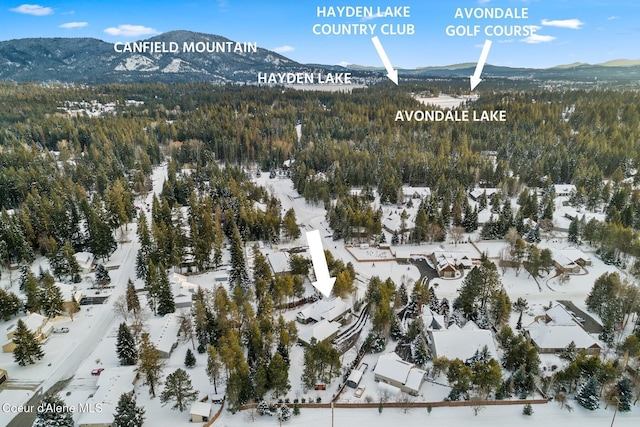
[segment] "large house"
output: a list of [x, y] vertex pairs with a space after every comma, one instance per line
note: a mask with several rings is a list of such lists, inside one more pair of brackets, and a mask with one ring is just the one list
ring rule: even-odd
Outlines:
[[433, 252], [430, 256], [430, 258], [435, 267], [439, 277], [448, 278], [452, 278], [456, 276], [456, 273], [465, 269], [470, 269], [474, 266], [472, 255], [464, 252], [451, 252], [438, 250]]
[[582, 350], [589, 354], [599, 354], [603, 348], [599, 341], [586, 332], [576, 320], [561, 304], [557, 304], [543, 315], [537, 317], [531, 324], [524, 328], [526, 335], [536, 347], [539, 353], [561, 353], [572, 341], [578, 351]]
[[481, 351], [486, 347], [491, 357], [497, 359], [497, 352], [492, 332], [488, 330], [478, 328], [474, 323], [470, 321], [461, 328], [452, 326], [447, 329], [432, 330], [428, 330], [428, 335], [434, 357], [445, 357], [450, 360], [459, 359], [465, 361], [471, 358], [479, 351]]
[[423, 369], [416, 368], [414, 364], [404, 361], [395, 353], [389, 353], [380, 356], [374, 370], [374, 377], [376, 381], [382, 382], [398, 388], [402, 391], [412, 395], [418, 395], [420, 388], [424, 381], [426, 373]]
[[[35, 335], [39, 342], [46, 340], [51, 333], [54, 327], [52, 323], [48, 322], [48, 318], [36, 313], [30, 313], [26, 318], [22, 319], [28, 329]], [[9, 341], [2, 346], [3, 352], [8, 353], [12, 353], [16, 347], [13, 339], [17, 326], [17, 322], [9, 327], [6, 337]]]
[[297, 321], [304, 324], [311, 322], [319, 322], [324, 319], [333, 322], [338, 322], [344, 318], [349, 313], [351, 306], [344, 301], [339, 297], [329, 299], [324, 299], [320, 300], [298, 312], [296, 316]]
[[78, 425], [81, 427], [107, 427], [111, 426], [114, 420], [114, 415], [121, 395], [126, 393], [133, 394], [137, 375], [135, 367], [131, 366], [125, 367], [117, 367], [104, 369], [99, 376], [96, 384], [98, 388], [88, 400], [81, 405], [87, 410], [80, 410], [80, 417]]
[[552, 249], [553, 262], [556, 269], [562, 273], [579, 274], [583, 267], [592, 265], [591, 258], [587, 255], [578, 249], [569, 247], [562, 250]]

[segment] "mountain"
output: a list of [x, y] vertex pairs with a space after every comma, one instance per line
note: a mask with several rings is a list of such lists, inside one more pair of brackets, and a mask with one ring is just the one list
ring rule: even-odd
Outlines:
[[[234, 52], [235, 42], [220, 36], [184, 31], [171, 31], [146, 40], [152, 43], [158, 42], [168, 49], [169, 43], [175, 43], [176, 52], [157, 53], [143, 52], [116, 52], [113, 44], [90, 38], [30, 38], [0, 42], [0, 80], [49, 82], [53, 81], [94, 84], [105, 83], [206, 81], [219, 82], [257, 82], [257, 72], [294, 72], [317, 71], [318, 66], [300, 64], [272, 51], [260, 48], [255, 52]], [[184, 43], [205, 45], [217, 43], [232, 47], [231, 52], [190, 52], [183, 49]]]
[[[195, 81], [256, 83], [258, 73], [307, 72], [350, 72], [355, 82], [386, 81], [384, 68], [358, 65], [342, 65], [300, 64], [275, 52], [260, 48], [254, 52], [233, 48], [245, 46], [220, 36], [186, 31], [172, 31], [141, 41], [155, 46], [176, 47], [175, 51], [141, 52], [123, 51], [123, 46], [91, 38], [35, 38], [19, 39], [0, 42], [0, 80], [11, 81], [59, 82], [88, 84], [150, 82], [191, 82]], [[481, 78], [505, 78], [538, 81], [566, 80], [575, 82], [628, 81], [637, 80], [640, 76], [640, 60], [628, 60], [621, 59], [600, 64], [575, 63], [544, 69], [516, 68], [485, 64]], [[474, 73], [476, 63], [464, 63], [445, 66], [420, 67], [414, 70], [399, 69], [400, 77], [408, 79], [443, 78], [467, 78]], [[184, 46], [211, 45], [225, 46], [227, 51], [203, 52], [188, 51]]]

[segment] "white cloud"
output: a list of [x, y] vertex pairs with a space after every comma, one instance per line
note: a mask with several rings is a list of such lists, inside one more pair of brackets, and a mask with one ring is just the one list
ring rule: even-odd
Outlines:
[[277, 47], [273, 49], [274, 52], [281, 53], [285, 53], [290, 52], [295, 50], [295, 48], [291, 46], [287, 45], [285, 45], [283, 46]]
[[530, 36], [520, 41], [530, 44], [538, 44], [543, 43], [550, 42], [556, 39], [556, 37], [552, 36], [537, 34], [535, 34], [535, 33]]
[[10, 9], [10, 11], [25, 14], [37, 16], [43, 16], [53, 14], [53, 9], [49, 7], [44, 7], [40, 5], [30, 4], [23, 4], [15, 8]]
[[135, 37], [137, 36], [157, 34], [160, 32], [153, 28], [143, 26], [139, 25], [134, 25], [124, 24], [117, 27], [110, 27], [105, 29], [104, 32], [110, 35], [115, 36]]
[[544, 26], [563, 28], [574, 29], [578, 29], [585, 24], [578, 19], [557, 20], [553, 20], [543, 19], [540, 23]]
[[361, 20], [361, 22], [364, 22], [384, 17], [384, 15], [380, 12], [377, 13], [372, 15], [370, 15], [364, 16]]
[[606, 19], [608, 20], [615, 20], [620, 18], [617, 16], [611, 16]]
[[481, 4], [486, 4], [490, 2], [492, 0], [478, 0], [478, 3]]
[[88, 25], [88, 22], [69, 22], [60, 25], [59, 28], [70, 29], [80, 28], [85, 27]]

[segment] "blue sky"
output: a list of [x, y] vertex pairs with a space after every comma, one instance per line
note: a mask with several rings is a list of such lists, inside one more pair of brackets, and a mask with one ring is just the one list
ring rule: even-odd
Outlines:
[[[410, 68], [477, 61], [485, 38], [494, 41], [486, 63], [506, 66], [545, 67], [575, 62], [598, 63], [620, 58], [640, 59], [640, 1], [636, 0], [405, 0], [263, 1], [237, 0], [109, 0], [35, 0], [31, 3], [9, 0], [3, 0], [0, 12], [0, 40], [33, 37], [92, 37], [111, 42], [144, 39], [163, 32], [181, 29], [221, 35], [236, 41], [258, 42], [258, 46], [278, 51], [289, 58], [304, 63], [382, 65], [371, 41], [371, 35], [331, 36], [313, 35], [313, 24], [365, 23], [378, 25], [376, 31], [394, 67]], [[318, 6], [357, 6], [410, 6], [410, 18], [320, 18], [315, 15]], [[536, 27], [535, 37], [446, 36], [445, 30], [448, 25], [532, 25]], [[477, 7], [528, 8], [528, 20], [454, 19], [455, 11], [459, 8]], [[380, 25], [385, 24], [414, 24], [415, 35], [383, 35], [379, 33]]]

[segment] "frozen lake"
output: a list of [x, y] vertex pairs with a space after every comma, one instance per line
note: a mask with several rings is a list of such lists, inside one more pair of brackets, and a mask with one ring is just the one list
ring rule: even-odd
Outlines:
[[474, 101], [478, 98], [477, 95], [467, 96], [456, 96], [441, 94], [436, 97], [428, 97], [417, 95], [414, 96], [417, 100], [425, 105], [435, 105], [440, 107], [444, 109], [450, 109], [454, 108], [459, 107], [466, 101]]

